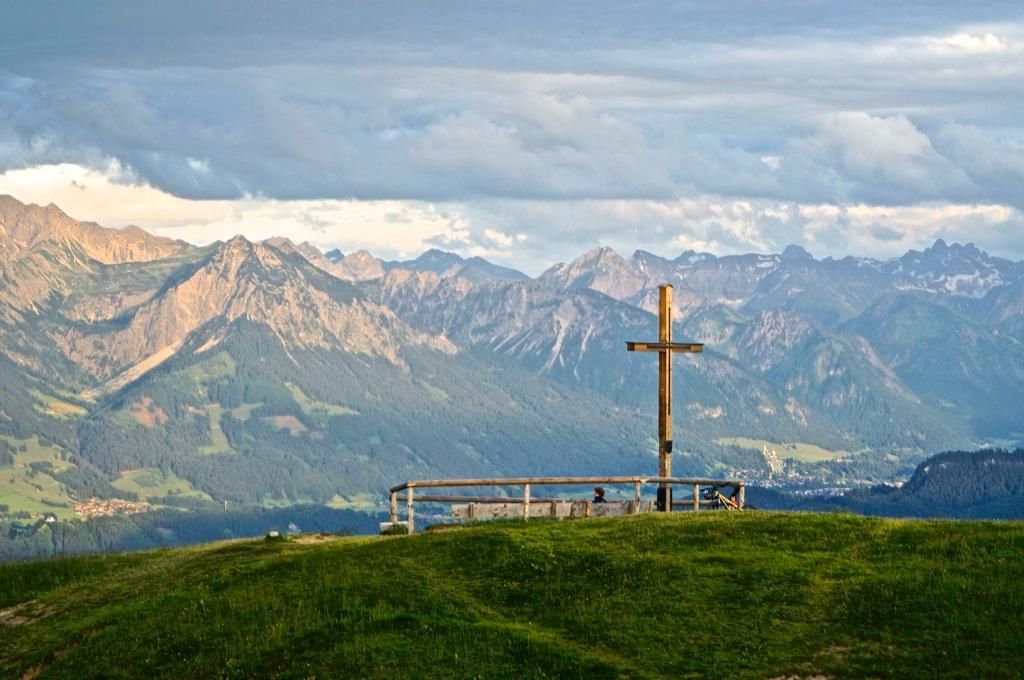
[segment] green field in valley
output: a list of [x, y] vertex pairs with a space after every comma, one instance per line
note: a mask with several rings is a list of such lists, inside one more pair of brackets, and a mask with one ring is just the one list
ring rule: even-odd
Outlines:
[[75, 558], [0, 567], [0, 676], [37, 678], [186, 677], [400, 677], [567, 678], [1004, 677], [1016, 671], [1024, 639], [1024, 525], [1017, 523], [885, 520], [839, 514], [707, 513], [562, 522], [494, 523], [406, 537], [359, 538], [315, 537], [246, 541], [124, 555]]
[[292, 383], [285, 383], [296, 402], [305, 414], [325, 416], [360, 415], [357, 411], [347, 407], [327, 403], [316, 400], [309, 397], [296, 385]]
[[172, 472], [165, 472], [155, 468], [144, 468], [122, 472], [119, 478], [112, 482], [113, 487], [136, 494], [139, 499], [146, 500], [171, 496], [179, 496], [211, 500], [210, 496], [204, 492], [196, 489], [186, 480], [180, 478]]
[[52, 513], [64, 520], [74, 517], [74, 502], [65, 486], [51, 475], [75, 466], [66, 460], [68, 454], [58, 446], [45, 444], [37, 437], [22, 439], [0, 436], [0, 440], [15, 448], [13, 465], [0, 465], [0, 505], [7, 506], [9, 513], [28, 512], [35, 516]]
[[764, 445], [770, 450], [774, 449], [779, 457], [783, 459], [792, 459], [805, 462], [816, 462], [832, 460], [849, 456], [852, 453], [845, 451], [834, 451], [817, 445], [799, 442], [791, 443], [780, 443], [743, 437], [726, 437], [716, 439], [715, 442], [722, 445], [733, 445], [760, 451]]

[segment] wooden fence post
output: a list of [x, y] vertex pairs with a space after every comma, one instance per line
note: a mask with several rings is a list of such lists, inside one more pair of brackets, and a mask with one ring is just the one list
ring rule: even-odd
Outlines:
[[742, 510], [745, 506], [745, 485], [741, 484], [738, 489], [738, 507]]
[[700, 494], [699, 488], [699, 484], [693, 484], [693, 509], [695, 512], [699, 510]]
[[523, 489], [523, 520], [528, 521], [530, 514], [530, 484], [524, 484]]
[[407, 530], [409, 535], [414, 534], [414, 496], [413, 487], [407, 487]]
[[638, 479], [634, 483], [634, 507], [633, 514], [640, 514], [641, 494], [641, 483]]
[[390, 492], [389, 515], [389, 522], [393, 524], [397, 522], [398, 517], [397, 502], [397, 492]]

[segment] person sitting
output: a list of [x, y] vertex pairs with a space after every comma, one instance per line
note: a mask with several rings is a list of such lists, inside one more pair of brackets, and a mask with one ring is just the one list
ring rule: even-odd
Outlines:
[[594, 487], [594, 494], [593, 503], [603, 503], [607, 502], [605, 498], [605, 490], [601, 487]]

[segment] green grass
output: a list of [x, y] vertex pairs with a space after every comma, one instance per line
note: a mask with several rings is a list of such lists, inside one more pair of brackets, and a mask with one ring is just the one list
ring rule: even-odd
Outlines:
[[248, 541], [110, 557], [76, 558], [0, 568], [0, 609], [31, 620], [19, 626], [0, 625], [0, 675], [7, 677], [221, 677], [744, 678], [803, 676], [905, 678], [1006, 677], [1015, 673], [1024, 641], [1024, 525], [1009, 523], [897, 521], [841, 515], [736, 514], [710, 513], [565, 522], [496, 523], [409, 537], [345, 539], [320, 543]]
[[377, 509], [379, 506], [380, 497], [376, 494], [365, 492], [358, 492], [344, 497], [340, 495], [336, 495], [326, 503], [327, 507], [343, 509], [353, 509], [371, 511]]
[[229, 353], [220, 351], [197, 363], [183, 372], [184, 376], [191, 379], [197, 385], [204, 385], [217, 378], [236, 375], [237, 367], [236, 363]]
[[260, 406], [262, 406], [262, 402], [257, 403], [243, 403], [242, 405], [228, 410], [232, 415], [237, 418], [244, 421], [250, 418], [253, 411]]
[[302, 391], [300, 387], [292, 383], [284, 383], [292, 394], [294, 399], [304, 413], [311, 415], [330, 416], [355, 415], [360, 415], [358, 411], [342, 406], [319, 401], [309, 397]]
[[201, 453], [213, 455], [234, 453], [221, 426], [220, 420], [223, 409], [219, 404], [210, 404], [205, 409], [208, 415], [210, 427], [210, 444], [199, 447]]
[[724, 445], [734, 445], [756, 450], [761, 453], [763, 445], [767, 445], [769, 450], [775, 449], [780, 459], [793, 459], [805, 462], [821, 462], [849, 456], [850, 452], [840, 450], [834, 451], [816, 445], [799, 442], [791, 443], [779, 443], [743, 437], [727, 437], [716, 439], [716, 443]]
[[34, 409], [40, 413], [50, 416], [59, 420], [66, 420], [70, 418], [82, 417], [88, 413], [87, 409], [78, 404], [73, 403], [44, 393], [37, 389], [33, 388], [28, 391], [35, 398]]
[[427, 392], [431, 399], [440, 402], [448, 401], [449, 397], [446, 391], [436, 386], [421, 380], [419, 383]]
[[190, 482], [179, 477], [172, 472], [165, 473], [155, 468], [144, 468], [140, 469], [124, 471], [118, 479], [112, 482], [112, 486], [119, 489], [135, 493], [141, 500], [164, 497], [174, 495], [211, 500], [209, 495], [193, 487]]
[[0, 466], [0, 504], [9, 506], [9, 513], [26, 511], [39, 518], [45, 513], [51, 512], [63, 519], [75, 518], [73, 510], [74, 502], [65, 486], [44, 471], [32, 472], [31, 463], [48, 463], [55, 474], [74, 465], [62, 459], [62, 449], [55, 445], [44, 447], [36, 436], [22, 440], [0, 435], [1, 439], [18, 449], [24, 444], [27, 450], [14, 452], [14, 465]]

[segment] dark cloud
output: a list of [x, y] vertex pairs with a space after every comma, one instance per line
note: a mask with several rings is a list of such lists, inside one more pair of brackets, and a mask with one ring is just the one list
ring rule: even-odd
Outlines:
[[879, 225], [871, 229], [870, 233], [875, 238], [882, 241], [899, 241], [903, 239], [905, 235], [905, 233], [889, 227]]
[[[803, 0], [765, 4], [757, 0], [708, 3], [695, 0], [635, 1], [594, 0], [583, 3], [552, 3], [547, 0], [525, 0], [481, 4], [472, 0], [384, 0], [371, 4], [313, 0], [260, 3], [254, 7], [228, 0], [180, 0], [169, 4], [106, 0], [88, 2], [54, 0], [34, 3], [6, 3], [0, 10], [0, 42], [4, 63], [19, 66], [81, 61], [116, 67], [188, 66], [229, 67], [289, 63], [297, 47], [314, 43], [343, 44], [348, 54], [364, 43], [407, 46], [433, 52], [448, 45], [447, 53], [462, 63], [467, 52], [474, 52], [481, 64], [492, 58], [508, 61], [507, 49], [529, 60], [537, 49], [560, 53], [590, 49], [629, 51], [639, 46], [685, 41], [743, 44], [767, 37], [889, 38], [909, 34], [928, 34], [965, 24], [991, 24], [1021, 18], [1019, 2], [987, 0], [966, 5], [938, 0], [897, 1], [871, 0], [855, 3], [825, 3]], [[388, 60], [387, 54], [379, 54], [373, 61]]]

